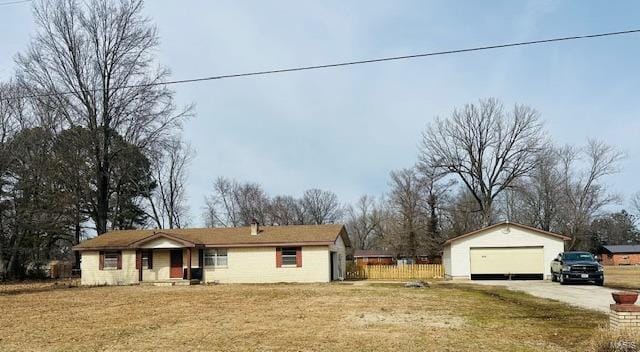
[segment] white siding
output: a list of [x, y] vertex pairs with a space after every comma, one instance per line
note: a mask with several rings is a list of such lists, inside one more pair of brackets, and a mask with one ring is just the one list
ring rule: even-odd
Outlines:
[[99, 270], [99, 251], [83, 251], [81, 254], [81, 285], [122, 285], [136, 283], [138, 282], [138, 273], [135, 267], [136, 254], [134, 250], [126, 250], [122, 252], [122, 269], [119, 270], [115, 269]]
[[205, 282], [236, 283], [264, 283], [287, 282], [330, 282], [329, 263], [329, 246], [304, 246], [302, 250], [302, 267], [276, 267], [276, 247], [266, 247], [228, 248], [228, 266], [224, 268], [204, 267], [204, 278]]
[[337, 240], [336, 240], [335, 244], [330, 247], [330, 251], [336, 253], [337, 257], [336, 263], [334, 263], [334, 277], [339, 280], [343, 280], [346, 276], [346, 248], [343, 240], [341, 236], [338, 236]]
[[166, 238], [156, 238], [156, 239], [149, 241], [145, 243], [140, 246], [142, 248], [147, 248], [151, 249], [154, 248], [158, 249], [163, 248], [182, 248], [183, 246], [179, 243], [170, 239]]
[[452, 245], [448, 244], [444, 247], [443, 254], [443, 264], [445, 272], [445, 278], [450, 278], [452, 274], [452, 269], [451, 250], [451, 246]]
[[[560, 252], [564, 251], [564, 242], [562, 239], [514, 226], [503, 225], [498, 227], [487, 230], [474, 235], [456, 240], [446, 246], [443, 260], [445, 260], [445, 270], [448, 277], [457, 278], [470, 278], [470, 248], [475, 247], [509, 247], [542, 246], [544, 249], [544, 268], [542, 268], [547, 278], [550, 276], [550, 263]], [[446, 256], [447, 258], [447, 250], [451, 252], [449, 254], [451, 263], [447, 270]]]

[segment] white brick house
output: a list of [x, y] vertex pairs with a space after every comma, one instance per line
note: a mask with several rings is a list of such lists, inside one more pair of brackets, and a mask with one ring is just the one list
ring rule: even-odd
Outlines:
[[343, 225], [259, 226], [255, 224], [250, 227], [155, 230], [138, 230], [112, 231], [85, 241], [73, 248], [81, 253], [81, 281], [83, 285], [108, 285], [149, 283], [190, 283], [195, 282], [248, 283], [301, 282], [327, 282], [344, 278], [346, 269], [346, 249], [351, 246], [346, 231]]

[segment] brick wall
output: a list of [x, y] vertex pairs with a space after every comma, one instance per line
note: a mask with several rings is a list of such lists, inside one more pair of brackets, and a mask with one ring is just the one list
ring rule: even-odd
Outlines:
[[122, 253], [122, 269], [109, 269], [99, 270], [99, 260], [100, 256], [98, 251], [83, 251], [81, 254], [81, 285], [122, 285], [138, 283], [138, 272], [135, 267], [136, 255], [135, 250], [124, 250]]
[[602, 265], [635, 265], [640, 264], [640, 253], [635, 253], [633, 254], [611, 254], [613, 255], [605, 254], [601, 254], [602, 260]]
[[637, 329], [640, 333], [640, 306], [636, 305], [624, 305], [612, 304], [610, 311], [610, 328], [615, 329]]
[[237, 283], [263, 283], [286, 282], [330, 282], [329, 246], [303, 246], [302, 251], [302, 267], [276, 266], [276, 247], [250, 247], [228, 248], [228, 267], [204, 267], [204, 282]]

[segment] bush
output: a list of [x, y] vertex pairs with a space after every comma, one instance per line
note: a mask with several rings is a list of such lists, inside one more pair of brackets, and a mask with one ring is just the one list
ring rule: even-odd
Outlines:
[[593, 339], [590, 350], [594, 352], [640, 352], [640, 332], [637, 330], [622, 330], [601, 329]]

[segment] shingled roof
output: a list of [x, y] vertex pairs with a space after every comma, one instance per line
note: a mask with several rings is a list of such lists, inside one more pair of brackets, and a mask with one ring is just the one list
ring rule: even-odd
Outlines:
[[640, 253], [640, 245], [604, 245], [601, 247], [607, 251], [607, 252], [612, 253]]
[[457, 240], [460, 239], [478, 234], [488, 230], [503, 226], [511, 226], [516, 227], [552, 237], [556, 237], [566, 241], [571, 240], [571, 238], [563, 235], [543, 230], [533, 227], [521, 224], [508, 221], [502, 221], [504, 222], [497, 223], [468, 233], [455, 237], [451, 238], [444, 242], [445, 245]]
[[112, 231], [84, 241], [72, 248], [79, 251], [88, 250], [119, 249], [136, 248], [143, 243], [158, 237], [164, 237], [181, 243], [188, 247], [239, 247], [301, 245], [329, 245], [334, 243], [340, 235], [346, 246], [351, 247], [344, 225], [299, 225], [277, 226], [261, 226], [258, 235], [251, 235], [251, 227], [219, 228], [167, 229], [159, 230], [128, 230]]

